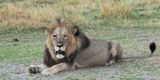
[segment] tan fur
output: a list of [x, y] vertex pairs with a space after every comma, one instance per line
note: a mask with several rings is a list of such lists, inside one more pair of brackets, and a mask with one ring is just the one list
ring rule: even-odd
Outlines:
[[120, 44], [115, 43], [111, 43], [112, 47], [111, 46], [111, 50], [109, 50], [109, 46], [107, 41], [102, 40], [90, 39], [91, 43], [91, 45], [86, 49], [82, 51], [81, 50], [79, 54], [78, 54], [72, 67], [79, 68], [92, 67], [99, 66], [103, 66], [107, 63], [111, 64], [110, 63], [110, 62], [116, 60], [117, 58], [115, 57], [117, 57], [121, 58], [123, 50], [122, 52], [122, 50], [121, 46], [118, 45]]
[[[66, 47], [66, 50], [65, 50], [67, 57], [71, 55], [72, 54], [76, 54], [75, 58], [74, 59], [73, 63], [70, 64], [66, 62], [63, 62], [44, 69], [40, 72], [44, 75], [51, 75], [57, 73], [61, 71], [68, 70], [72, 70], [81, 68], [92, 67], [99, 66], [103, 66], [107, 63], [111, 64], [111, 61], [116, 61], [116, 60], [121, 58], [123, 51], [121, 47], [118, 43], [108, 42], [110, 41], [99, 40], [93, 39], [89, 39], [90, 43], [90, 45], [84, 49], [81, 49], [81, 48], [84, 44], [82, 43], [83, 39], [82, 37], [77, 36], [73, 35], [77, 32], [77, 29], [73, 23], [69, 21], [62, 21], [58, 20], [60, 21], [53, 24], [48, 28], [46, 29], [48, 33], [48, 37], [46, 43], [53, 60], [57, 61], [58, 60], [55, 55], [56, 55], [55, 53], [54, 46], [56, 45], [52, 44], [57, 40], [55, 39], [53, 39], [53, 35], [54, 35], [57, 29], [55, 28], [60, 28], [61, 31], [62, 29], [61, 35], [62, 37], [64, 34], [62, 35], [63, 31], [65, 31], [65, 29], [67, 29], [67, 33], [65, 33], [68, 37], [65, 43], [68, 44], [63, 46]], [[73, 52], [76, 50], [78, 50], [78, 53]], [[56, 36], [59, 37], [61, 37], [60, 36]], [[57, 34], [59, 34], [58, 32]], [[85, 36], [84, 34], [83, 36]]]

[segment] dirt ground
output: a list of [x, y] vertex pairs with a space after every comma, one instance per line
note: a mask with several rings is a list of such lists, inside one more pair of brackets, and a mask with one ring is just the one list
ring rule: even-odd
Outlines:
[[[56, 74], [52, 76], [46, 76], [39, 74], [29, 74], [27, 70], [29, 65], [21, 64], [15, 64], [13, 63], [0, 66], [0, 72], [1, 76], [0, 80], [156, 80], [160, 79], [159, 72], [157, 75], [156, 71], [152, 71], [153, 69], [156, 70], [154, 67], [151, 71], [149, 70], [144, 70], [148, 68], [146, 67], [137, 67], [143, 65], [141, 64], [133, 64], [139, 62], [138, 58], [137, 60], [133, 59], [128, 59], [126, 60], [122, 60], [117, 64], [115, 64], [108, 66], [107, 65], [102, 67], [90, 68], [82, 69], [73, 71], [61, 72]], [[146, 61], [152, 60], [154, 58], [147, 58]], [[145, 62], [144, 59], [142, 60], [140, 60], [140, 63]], [[126, 66], [127, 65], [129, 66]]]

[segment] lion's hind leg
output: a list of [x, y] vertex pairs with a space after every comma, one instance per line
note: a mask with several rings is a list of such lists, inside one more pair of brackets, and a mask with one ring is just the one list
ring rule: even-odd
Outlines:
[[29, 70], [28, 68], [29, 73], [35, 74], [38, 73], [42, 72], [43, 70], [47, 68], [44, 64], [39, 64], [41, 65], [30, 65]]
[[119, 59], [121, 59], [123, 51], [121, 46], [117, 43], [112, 43], [112, 47], [110, 51], [110, 56], [107, 62], [107, 64], [112, 64], [117, 63]]

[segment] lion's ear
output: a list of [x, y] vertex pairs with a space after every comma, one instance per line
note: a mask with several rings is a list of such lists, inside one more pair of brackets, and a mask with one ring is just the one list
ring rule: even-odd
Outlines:
[[80, 30], [79, 30], [78, 26], [74, 26], [74, 32], [73, 32], [75, 36], [78, 36], [80, 34]]
[[52, 34], [53, 30], [53, 28], [49, 27], [45, 27], [45, 32], [49, 33], [47, 34]]

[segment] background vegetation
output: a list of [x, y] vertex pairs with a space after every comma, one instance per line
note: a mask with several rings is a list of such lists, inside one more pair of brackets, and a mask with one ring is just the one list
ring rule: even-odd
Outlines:
[[30, 29], [37, 29], [45, 26], [52, 21], [55, 17], [59, 16], [66, 17], [72, 17], [74, 21], [84, 25], [106, 25], [106, 27], [114, 26], [121, 27], [159, 27], [160, 22], [159, 17], [160, 19], [160, 1], [158, 0], [0, 0], [0, 25], [1, 31], [13, 29], [19, 30]]

